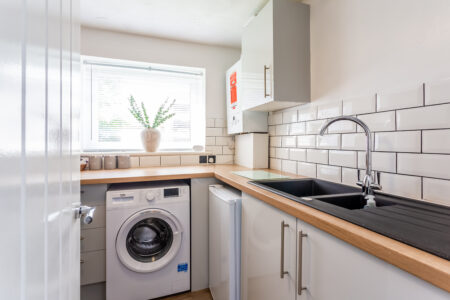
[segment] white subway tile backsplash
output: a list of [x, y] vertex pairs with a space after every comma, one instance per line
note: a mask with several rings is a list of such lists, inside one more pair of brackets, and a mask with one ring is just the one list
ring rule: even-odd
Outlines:
[[377, 111], [382, 111], [413, 107], [422, 106], [424, 101], [423, 96], [423, 85], [417, 85], [417, 86], [399, 91], [391, 92], [379, 92], [377, 95]]
[[297, 147], [302, 148], [315, 148], [316, 146], [316, 136], [314, 135], [307, 135], [305, 136], [298, 136], [297, 139]]
[[375, 95], [366, 95], [368, 96], [364, 96], [348, 99], [344, 99], [343, 102], [343, 115], [355, 115], [360, 114], [371, 113], [376, 111], [376, 100]]
[[275, 136], [276, 134], [276, 126], [268, 126], [268, 132], [270, 136]]
[[209, 137], [213, 137], [222, 136], [223, 134], [223, 128], [208, 128], [207, 126], [206, 131], [206, 136]]
[[317, 148], [322, 149], [340, 149], [340, 145], [341, 137], [339, 134], [328, 134], [321, 136], [317, 136]]
[[448, 78], [443, 80], [435, 82], [430, 82], [425, 84], [425, 104], [428, 105], [434, 104], [445, 103], [450, 102], [450, 78]]
[[444, 180], [427, 178], [423, 178], [423, 199], [429, 201], [450, 206], [450, 180]]
[[227, 127], [226, 124], [226, 120], [222, 118], [216, 118], [215, 121], [215, 126], [213, 127], [217, 127], [222, 128]]
[[375, 151], [384, 151], [407, 152], [421, 152], [421, 135], [420, 131], [405, 131], [403, 132], [383, 132], [375, 133]]
[[302, 161], [306, 161], [306, 149], [300, 149], [292, 148], [294, 149], [289, 149], [289, 159], [291, 160]]
[[[396, 153], [382, 152], [372, 152], [372, 166], [373, 170], [380, 171], [396, 173]], [[366, 169], [366, 151], [363, 152], [358, 152], [358, 169]]]
[[232, 155], [217, 155], [216, 158], [216, 164], [233, 164], [234, 162], [234, 156]]
[[296, 147], [296, 137], [294, 136], [286, 136], [282, 137], [282, 147]]
[[206, 137], [205, 140], [205, 146], [214, 146], [215, 144], [215, 142], [216, 138], [214, 137]]
[[[372, 132], [381, 131], [395, 131], [395, 111], [389, 111], [387, 112], [376, 113], [363, 115], [358, 115], [358, 118], [367, 124], [369, 128]], [[358, 132], [363, 132], [363, 129], [358, 125]]]
[[269, 157], [276, 157], [276, 148], [274, 147], [269, 147]]
[[281, 160], [279, 159], [274, 158], [270, 158], [269, 163], [270, 169], [281, 170]]
[[289, 135], [289, 124], [285, 124], [281, 125], [277, 125], [276, 128], [276, 135]]
[[161, 157], [159, 156], [141, 156], [139, 166], [142, 167], [149, 167], [160, 166], [161, 164]]
[[364, 133], [356, 133], [352, 134], [342, 134], [341, 141], [341, 148], [344, 150], [366, 150], [367, 146], [366, 145], [366, 137]]
[[357, 170], [358, 169], [346, 168], [342, 168], [342, 183], [353, 186], [357, 186], [358, 177]]
[[328, 133], [351, 133], [356, 132], [356, 125], [354, 122], [350, 121], [341, 121], [331, 124], [328, 128]]
[[317, 117], [317, 108], [316, 106], [311, 104], [307, 104], [307, 105], [300, 106], [298, 112], [298, 121], [306, 121], [315, 120]]
[[383, 192], [395, 194], [400, 196], [409, 197], [420, 199], [421, 197], [421, 177], [408, 176], [388, 173], [381, 173], [380, 178], [380, 183], [382, 187]]
[[319, 165], [321, 164], [317, 165], [317, 178], [325, 180], [327, 180], [335, 182], [341, 182], [341, 169], [342, 168], [333, 166], [325, 165]]
[[161, 156], [161, 166], [175, 166], [180, 165], [180, 156], [174, 155], [172, 156]]
[[282, 122], [285, 123], [292, 123], [297, 122], [297, 110], [291, 110], [282, 113]]
[[271, 113], [268, 118], [268, 121], [269, 125], [275, 125], [282, 124], [282, 113], [280, 112], [276, 112], [278, 113]]
[[292, 123], [290, 126], [290, 130], [289, 134], [292, 135], [300, 135], [305, 134], [306, 130], [306, 123], [304, 122], [300, 122], [302, 123]]
[[231, 144], [232, 142], [232, 137], [228, 136], [224, 136], [226, 137], [216, 137], [216, 145], [223, 146], [227, 146]]
[[180, 157], [180, 164], [183, 165], [198, 165], [199, 163], [199, 155], [183, 155], [181, 156]]
[[222, 148], [224, 147], [220, 146], [205, 146], [205, 151], [210, 153], [216, 155], [222, 154]]
[[326, 123], [326, 120], [314, 120], [316, 121], [312, 121], [306, 122], [306, 133], [309, 134], [319, 134], [320, 130], [325, 123]]
[[130, 167], [133, 168], [138, 168], [140, 165], [139, 166], [140, 162], [140, 158], [138, 157], [130, 157]]
[[356, 168], [357, 164], [357, 152], [355, 151], [348, 151], [330, 150], [329, 153], [329, 164], [332, 165]]
[[300, 175], [315, 178], [316, 176], [316, 164], [303, 162], [298, 162], [297, 165], [297, 174]]
[[450, 154], [450, 129], [443, 130], [424, 130], [422, 133], [422, 140], [423, 138], [422, 145], [423, 143], [422, 150], [425, 153], [433, 153]]
[[289, 149], [287, 148], [276, 148], [275, 155], [276, 158], [283, 159], [289, 159]]
[[450, 179], [450, 155], [428, 154], [420, 154], [398, 153], [398, 173], [414, 175], [430, 177], [445, 179]]
[[270, 139], [270, 146], [273, 147], [281, 147], [282, 145], [282, 141], [281, 137], [277, 136], [271, 136]]
[[405, 130], [428, 129], [439, 129], [450, 128], [450, 104], [443, 104], [441, 105], [436, 105], [432, 106], [409, 109], [400, 110], [396, 112], [397, 126], [397, 130]]
[[343, 115], [342, 114], [342, 101], [336, 101], [332, 102], [326, 103], [319, 105], [318, 104], [318, 109], [317, 118], [320, 119], [331, 118], [339, 116]]
[[222, 149], [222, 153], [225, 155], [233, 155], [234, 153], [234, 149], [235, 148], [231, 149], [230, 146], [223, 146]]
[[215, 119], [213, 118], [207, 118], [206, 121], [206, 127], [214, 127], [215, 125]]
[[310, 162], [325, 164], [328, 164], [328, 150], [327, 150], [307, 149], [307, 161]]
[[284, 160], [282, 161], [282, 165], [281, 167], [283, 172], [294, 173], [292, 174], [297, 174], [297, 162], [295, 161], [288, 160]]

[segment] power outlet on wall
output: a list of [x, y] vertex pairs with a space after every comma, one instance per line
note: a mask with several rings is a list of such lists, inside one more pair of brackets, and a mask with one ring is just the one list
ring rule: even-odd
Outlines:
[[216, 163], [216, 155], [208, 155], [208, 163]]
[[207, 163], [207, 157], [206, 155], [203, 155], [199, 156], [199, 162], [200, 164], [205, 163]]

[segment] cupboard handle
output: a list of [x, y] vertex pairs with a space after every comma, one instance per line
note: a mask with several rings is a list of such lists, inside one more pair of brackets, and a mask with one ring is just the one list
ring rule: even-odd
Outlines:
[[302, 251], [303, 237], [307, 237], [307, 234], [303, 233], [303, 231], [301, 231], [299, 232], [298, 241], [298, 271], [297, 269], [298, 277], [298, 295], [301, 295], [303, 290], [304, 290], [308, 289], [302, 285], [302, 256], [303, 258]]
[[264, 66], [264, 98], [268, 97], [269, 96], [271, 95], [267, 93], [267, 70], [268, 70], [271, 68], [265, 65]]
[[281, 248], [280, 271], [280, 278], [283, 279], [285, 274], [288, 274], [288, 271], [285, 271], [284, 268], [284, 248], [285, 232], [285, 228], [290, 226], [288, 225], [290, 224], [286, 224], [283, 219], [283, 221], [281, 223]]

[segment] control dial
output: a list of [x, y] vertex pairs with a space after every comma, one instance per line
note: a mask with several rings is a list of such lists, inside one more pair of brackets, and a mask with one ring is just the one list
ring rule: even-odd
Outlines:
[[146, 194], [146, 200], [150, 202], [151, 201], [157, 200], [156, 199], [158, 195], [158, 192], [156, 191], [148, 191]]

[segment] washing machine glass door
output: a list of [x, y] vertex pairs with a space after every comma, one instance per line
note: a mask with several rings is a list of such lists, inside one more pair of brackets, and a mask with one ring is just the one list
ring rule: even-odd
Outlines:
[[128, 218], [121, 227], [116, 238], [116, 250], [119, 258], [124, 265], [131, 270], [142, 273], [153, 272], [160, 269], [172, 261], [180, 249], [182, 236], [182, 229], [178, 220], [170, 213], [164, 210], [158, 209], [146, 209], [136, 213]]

